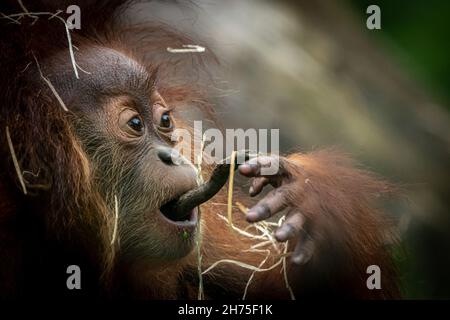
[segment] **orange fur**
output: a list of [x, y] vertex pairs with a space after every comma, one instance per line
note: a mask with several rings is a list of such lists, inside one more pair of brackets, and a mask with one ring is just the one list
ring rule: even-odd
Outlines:
[[[138, 265], [131, 267], [135, 279], [124, 277], [126, 265], [117, 266], [116, 260], [121, 250], [110, 246], [111, 220], [105, 200], [100, 196], [93, 179], [89, 161], [73, 130], [74, 115], [65, 113], [48, 88], [31, 86], [27, 78], [27, 65], [36, 56], [39, 61], [47, 59], [59, 64], [56, 54], [67, 51], [65, 32], [57, 22], [41, 19], [34, 24], [13, 25], [1, 23], [4, 36], [0, 42], [0, 69], [6, 77], [0, 78], [0, 134], [0, 261], [0, 296], [43, 295], [58, 296], [66, 294], [64, 268], [74, 261], [81, 261], [87, 276], [84, 293], [88, 296], [139, 298], [196, 298], [198, 285], [197, 260], [194, 252], [187, 257], [171, 264], [163, 262], [156, 269]], [[376, 208], [374, 201], [381, 195], [389, 193], [392, 188], [371, 174], [359, 169], [345, 155], [327, 150], [304, 155], [296, 154], [288, 156], [290, 173], [298, 180], [297, 189], [290, 194], [290, 205], [298, 208], [305, 215], [317, 248], [312, 260], [302, 267], [289, 266], [289, 278], [297, 297], [314, 296], [369, 298], [398, 298], [395, 272], [385, 242], [391, 224]], [[207, 60], [216, 58], [187, 55], [182, 58], [161, 58], [157, 53], [171, 45], [183, 44], [188, 38], [165, 26], [154, 24], [132, 27], [114, 23], [109, 19], [116, 8], [127, 1], [77, 1], [85, 13], [83, 30], [73, 35], [76, 45], [103, 45], [120, 50], [150, 69], [161, 68], [161, 91], [167, 101], [176, 105], [193, 104], [214, 113], [204, 91], [191, 85], [193, 76]], [[256, 266], [265, 258], [264, 253], [243, 252], [256, 242], [239, 235], [217, 217], [217, 213], [225, 214], [226, 210], [224, 194], [220, 194], [202, 207], [202, 222], [204, 226], [202, 254], [204, 270], [216, 261], [225, 258], [237, 260]], [[251, 272], [236, 266], [222, 264], [203, 277], [206, 298], [229, 297], [240, 298]], [[250, 287], [249, 298], [290, 298], [279, 267], [268, 272], [258, 273]], [[3, 131], [6, 126], [10, 128], [12, 141], [23, 171], [32, 172], [27, 176], [30, 195], [24, 197], [20, 188]], [[373, 263], [382, 268], [383, 290], [367, 290], [366, 285], [366, 267]], [[18, 11], [16, 1], [6, 0], [0, 7], [6, 14]], [[46, 7], [36, 0], [28, 9], [38, 11], [50, 11], [56, 8]], [[242, 227], [246, 226], [241, 213], [234, 211], [235, 223]], [[274, 250], [264, 267], [272, 265], [278, 257]], [[177, 70], [182, 81], [171, 83]], [[236, 199], [245, 203], [246, 197], [241, 194]]]

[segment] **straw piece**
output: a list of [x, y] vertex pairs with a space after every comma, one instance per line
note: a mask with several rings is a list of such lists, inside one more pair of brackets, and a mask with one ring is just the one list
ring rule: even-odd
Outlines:
[[246, 214], [247, 213], [249, 209], [246, 206], [239, 202], [235, 202], [236, 205], [240, 211], [244, 214]]
[[114, 197], [114, 199], [115, 215], [114, 226], [112, 238], [111, 243], [111, 245], [113, 245], [115, 241], [118, 227], [118, 217], [119, 215], [118, 210], [119, 212], [118, 203], [118, 199], [116, 194]]
[[[202, 240], [201, 242], [202, 232], [201, 227], [203, 227], [200, 220], [198, 228], [198, 235], [196, 240], [197, 266], [199, 284], [197, 300], [203, 300], [204, 298], [203, 276], [202, 275], [202, 257], [201, 252]], [[200, 148], [200, 152], [197, 159], [197, 183], [199, 184], [203, 183], [202, 168], [203, 157], [203, 153], [205, 145], [205, 135], [202, 135], [201, 145]], [[200, 212], [200, 205], [198, 208], [199, 216], [201, 215]]]
[[48, 86], [52, 92], [63, 109], [63, 110], [67, 112], [68, 110], [64, 102], [49, 79], [46, 78], [43, 74], [38, 61], [34, 54], [33, 55], [33, 56], [36, 62], [38, 70], [42, 79]]
[[6, 135], [8, 144], [12, 158], [15, 169], [20, 183], [24, 194], [27, 195], [27, 191], [23, 177], [20, 168], [15, 152], [13, 144], [10, 135], [8, 126], [6, 126]]
[[166, 50], [171, 53], [200, 53], [205, 52], [206, 48], [198, 45], [182, 45], [182, 48], [175, 48], [167, 47], [167, 49]]
[[228, 195], [228, 209], [227, 207], [228, 222], [230, 226], [233, 226], [232, 219], [232, 207], [233, 191], [234, 177], [235, 165], [236, 151], [233, 151], [231, 155], [230, 162], [230, 172], [229, 176]]
[[22, 9], [25, 13], [29, 14], [29, 12], [25, 6], [24, 5], [22, 1], [23, 0], [17, 0], [18, 2], [18, 3]]
[[243, 268], [257, 272], [262, 272], [269, 271], [275, 268], [281, 264], [282, 262], [282, 258], [270, 267], [268, 268], [261, 268], [238, 261], [230, 259], [223, 259], [218, 261], [217, 261], [204, 271], [203, 270], [202, 274], [206, 274], [207, 273], [216, 267], [217, 265], [225, 263], [233, 264]]
[[60, 10], [55, 13], [47, 12], [30, 12], [24, 7], [22, 2], [19, 0], [18, 1], [22, 8], [23, 12], [15, 14], [7, 15], [2, 14], [2, 18], [12, 21], [16, 24], [22, 24], [19, 20], [26, 16], [35, 19], [32, 25], [34, 25], [39, 18], [39, 16], [50, 16], [48, 20], [56, 18], [63, 23], [65, 27], [69, 50], [70, 57], [72, 65], [76, 78], [79, 79], [79, 75], [75, 58], [70, 30], [66, 20], [59, 16], [62, 11]]
[[[245, 300], [249, 286], [254, 277], [256, 273], [256, 271], [253, 271], [246, 284], [243, 295], [242, 300]], [[262, 260], [258, 267], [259, 268], [261, 268], [266, 262], [270, 256], [271, 253], [270, 250], [261, 250], [266, 252], [268, 252], [267, 253], [266, 257]]]
[[285, 284], [287, 289], [288, 289], [291, 299], [292, 300], [296, 300], [295, 296], [289, 282], [287, 274], [286, 261], [287, 256], [288, 244], [289, 241], [286, 241], [284, 251], [284, 256], [282, 259], [283, 263], [282, 267]]

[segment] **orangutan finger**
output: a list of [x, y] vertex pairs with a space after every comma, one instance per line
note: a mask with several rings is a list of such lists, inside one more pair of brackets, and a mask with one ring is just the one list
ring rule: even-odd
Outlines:
[[314, 240], [303, 231], [302, 230], [300, 239], [295, 248], [291, 258], [292, 263], [299, 265], [302, 265], [307, 263], [311, 258], [314, 253], [315, 247], [315, 245]]
[[[239, 172], [243, 175], [247, 177], [256, 177], [261, 176], [261, 168], [268, 168], [276, 166], [277, 170], [277, 173], [279, 173], [280, 164], [280, 158], [276, 156], [262, 156], [253, 158], [243, 164], [239, 166]], [[268, 175], [269, 177], [274, 175]]]
[[284, 242], [291, 239], [296, 238], [300, 233], [303, 227], [305, 220], [302, 214], [299, 211], [293, 210], [288, 214], [284, 223], [276, 230], [275, 235], [276, 240], [280, 242]]
[[263, 190], [264, 186], [265, 186], [270, 183], [270, 180], [268, 178], [264, 177], [258, 177], [253, 179], [252, 184], [249, 190], [249, 194], [253, 197], [257, 195]]
[[272, 191], [247, 212], [246, 218], [248, 222], [255, 222], [263, 220], [268, 218], [282, 210], [287, 206], [286, 201], [284, 195], [284, 191], [282, 187]]

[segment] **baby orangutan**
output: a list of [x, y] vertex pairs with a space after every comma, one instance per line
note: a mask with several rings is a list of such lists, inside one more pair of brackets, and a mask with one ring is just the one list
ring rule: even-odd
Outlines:
[[[69, 51], [67, 33], [61, 21], [44, 16], [33, 17], [33, 12], [54, 12], [66, 3], [42, 1], [23, 1], [28, 11], [16, 24], [9, 19], [1, 19], [0, 58], [0, 109], [1, 151], [0, 208], [0, 296], [90, 297], [156, 299], [197, 299], [201, 276], [204, 298], [241, 298], [245, 292], [246, 298], [341, 297], [378, 299], [398, 297], [396, 277], [389, 251], [385, 243], [390, 225], [386, 217], [377, 209], [375, 200], [391, 191], [389, 185], [356, 166], [347, 156], [332, 150], [326, 150], [280, 157], [272, 155], [253, 157], [238, 167], [239, 174], [251, 179], [250, 197], [259, 196], [264, 188], [274, 188], [254, 203], [246, 194], [235, 195], [235, 200], [251, 208], [244, 214], [233, 206], [233, 227], [224, 220], [227, 206], [226, 193], [221, 187], [226, 181], [229, 167], [222, 164], [220, 178], [210, 174], [212, 185], [199, 186], [196, 169], [190, 160], [175, 151], [176, 143], [170, 139], [174, 129], [185, 126], [183, 117], [176, 107], [185, 104], [204, 106], [206, 99], [196, 85], [189, 82], [180, 86], [175, 77], [188, 78], [192, 74], [185, 68], [177, 68], [167, 46], [179, 47], [189, 42], [189, 38], [154, 22], [132, 27], [120, 19], [120, 8], [128, 1], [69, 1], [80, 6], [83, 17], [83, 28], [70, 31], [74, 61]], [[67, 267], [76, 264], [81, 270], [81, 290], [67, 290]], [[381, 271], [381, 289], [369, 290], [366, 284], [369, 265], [377, 265]], [[274, 235], [248, 237], [249, 225], [258, 226], [269, 219]], [[14, 19], [14, 14], [25, 11], [16, 0], [5, 0], [0, 5], [0, 12]], [[274, 163], [280, 168], [275, 175], [265, 175], [261, 169]], [[285, 213], [285, 219], [275, 226], [272, 220]], [[273, 239], [263, 245], [261, 239]]]

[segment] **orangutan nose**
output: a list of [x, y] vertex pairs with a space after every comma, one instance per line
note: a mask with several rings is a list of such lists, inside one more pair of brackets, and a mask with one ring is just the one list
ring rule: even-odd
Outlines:
[[175, 149], [166, 147], [158, 147], [157, 152], [157, 154], [160, 160], [167, 165], [180, 165], [184, 163], [185, 161], [184, 157]]

